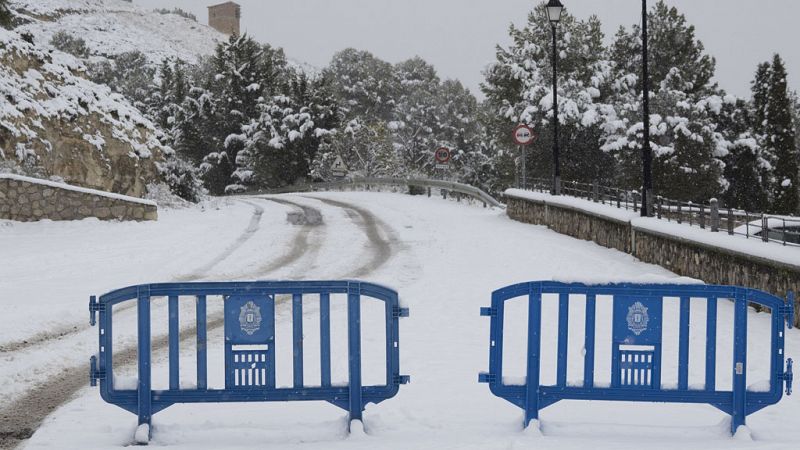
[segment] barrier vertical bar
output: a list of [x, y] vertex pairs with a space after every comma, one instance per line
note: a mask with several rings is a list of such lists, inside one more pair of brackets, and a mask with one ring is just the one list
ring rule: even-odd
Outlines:
[[180, 390], [179, 379], [179, 339], [180, 335], [179, 320], [178, 296], [169, 296], [168, 303], [169, 327], [169, 390]]
[[539, 405], [540, 356], [541, 326], [541, 296], [542, 298], [541, 286], [537, 285], [535, 289], [530, 289], [529, 296], [528, 333], [526, 393], [526, 409], [524, 426], [527, 427], [531, 421], [538, 419]]
[[293, 296], [292, 315], [293, 319], [293, 384], [295, 388], [303, 387], [303, 335], [302, 312], [302, 294], [295, 293]]
[[348, 288], [348, 350], [349, 372], [349, 409], [350, 415], [349, 420], [362, 420], [362, 414], [361, 361], [361, 334], [360, 287], [360, 283], [349, 283]]
[[690, 299], [687, 297], [680, 297], [679, 340], [679, 351], [678, 374], [678, 390], [688, 390], [688, 384], [689, 337], [690, 329]]
[[[399, 317], [395, 317], [393, 313], [396, 308], [400, 308], [399, 297], [396, 292], [392, 292], [387, 303], [387, 307], [391, 306], [392, 318], [390, 328], [387, 324], [387, 337], [391, 336], [387, 349], [387, 359], [391, 364], [391, 373], [393, 378], [400, 376], [400, 364], [399, 331]], [[387, 367], [387, 378], [389, 375], [389, 371]], [[389, 352], [391, 349], [391, 357], [389, 357]], [[389, 330], [391, 330], [391, 334], [389, 334]]]
[[715, 391], [716, 367], [716, 357], [717, 313], [717, 308], [718, 298], [708, 298], [707, 309], [706, 338], [706, 359], [705, 374], [706, 372], [705, 387], [706, 391]]
[[148, 286], [138, 287], [137, 300], [138, 340], [138, 423], [150, 425], [151, 421], [152, 413], [151, 376], [151, 344], [150, 321], [150, 298]]
[[109, 305], [106, 310], [99, 311], [99, 323], [101, 327], [100, 332], [100, 342], [101, 356], [99, 362], [99, 370], [103, 371], [107, 374], [106, 383], [110, 390], [114, 390], [113, 381], [113, 306]]
[[321, 386], [326, 387], [331, 387], [331, 381], [330, 328], [330, 293], [322, 293], [320, 296], [320, 350]]
[[559, 310], [558, 341], [557, 374], [557, 385], [565, 387], [567, 383], [568, 338], [569, 332], [568, 326], [569, 310], [569, 295], [565, 293], [559, 294]]
[[584, 346], [585, 350], [584, 361], [584, 388], [590, 388], [594, 386], [594, 364], [595, 342], [595, 327], [596, 305], [596, 298], [595, 294], [587, 294], [586, 299], [585, 326], [585, 342]]
[[386, 362], [385, 369], [386, 385], [391, 386], [393, 381], [394, 375], [393, 371], [394, 367], [393, 360], [393, 348], [394, 336], [393, 323], [399, 319], [394, 317], [394, 308], [397, 306], [391, 297], [384, 299], [385, 338], [386, 336], [385, 348]]
[[747, 299], [741, 289], [737, 289], [735, 302], [734, 323], [734, 342], [733, 375], [733, 400], [731, 430], [732, 434], [735, 434], [737, 429], [746, 424], [746, 362], [747, 340]]
[[276, 362], [275, 317], [275, 296], [270, 294], [267, 298], [267, 312], [271, 333], [269, 347], [267, 354], [267, 375], [266, 384], [267, 388], [274, 389], [276, 386], [276, 372], [275, 368]]
[[494, 316], [491, 318], [490, 329], [489, 368], [489, 374], [494, 376], [494, 381], [489, 381], [494, 385], [498, 385], [502, 384], [502, 376], [503, 370], [502, 366], [503, 356], [503, 339], [504, 317], [504, 300], [501, 292], [497, 291], [492, 293], [491, 308], [494, 312]]
[[197, 390], [207, 390], [207, 305], [207, 300], [205, 295], [201, 295], [196, 297], [197, 349], [196, 347], [197, 356], [196, 360], [197, 366]]

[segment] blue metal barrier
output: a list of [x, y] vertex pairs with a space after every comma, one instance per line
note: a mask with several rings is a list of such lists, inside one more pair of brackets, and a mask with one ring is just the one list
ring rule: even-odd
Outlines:
[[[489, 363], [489, 372], [479, 374], [479, 382], [488, 383], [492, 393], [525, 410], [525, 426], [539, 417], [539, 411], [561, 400], [594, 400], [709, 404], [732, 416], [731, 432], [735, 433], [738, 427], [745, 424], [746, 416], [781, 400], [785, 381], [787, 395], [791, 395], [792, 373], [792, 359], [788, 360], [784, 371], [785, 323], [791, 328], [794, 315], [794, 298], [790, 292], [788, 301], [757, 290], [728, 286], [684, 285], [641, 285], [631, 284], [599, 285], [569, 284], [554, 282], [529, 282], [506, 287], [493, 292], [491, 307], [481, 309], [481, 316], [491, 316]], [[503, 383], [503, 332], [505, 304], [508, 300], [528, 296], [527, 353], [527, 371], [524, 385], [507, 385]], [[766, 350], [771, 358], [769, 392], [748, 392], [746, 383], [747, 353], [748, 304], [757, 304], [770, 310], [771, 318], [771, 346]], [[688, 387], [690, 299], [705, 299], [707, 304], [705, 385], [703, 389], [692, 390]], [[717, 302], [726, 299], [734, 302], [734, 321], [732, 391], [721, 391], [716, 389]], [[666, 298], [680, 299], [678, 374], [677, 390], [662, 387], [662, 347], [663, 305]], [[558, 329], [556, 385], [544, 386], [540, 383], [542, 304], [542, 296], [553, 293], [558, 299]], [[595, 382], [596, 308], [599, 296], [613, 298], [611, 382], [609, 387], [597, 386]], [[578, 385], [567, 382], [569, 297], [586, 300], [583, 383]]]
[[[99, 379], [101, 396], [105, 401], [138, 415], [139, 424], [150, 425], [152, 415], [174, 404], [183, 403], [221, 402], [326, 401], [350, 412], [350, 420], [360, 420], [366, 403], [378, 403], [396, 395], [400, 385], [408, 382], [410, 378], [399, 373], [399, 317], [408, 317], [408, 310], [399, 306], [398, 294], [393, 290], [373, 284], [354, 281], [316, 281], [312, 282], [252, 282], [155, 284], [127, 287], [90, 300], [90, 324], [95, 325], [95, 315], [99, 311], [99, 354], [90, 359], [90, 380], [93, 387]], [[113, 381], [113, 306], [129, 301], [136, 301], [138, 317], [138, 390], [116, 390]], [[385, 333], [386, 383], [379, 386], [363, 386], [361, 354], [361, 297], [367, 297], [384, 302]], [[151, 386], [151, 302], [152, 298], [167, 298], [169, 327], [169, 390], [154, 391]], [[207, 298], [218, 295], [224, 299], [225, 366], [225, 389], [208, 389], [207, 335], [208, 331]], [[285, 388], [276, 387], [275, 347], [282, 344], [275, 339], [275, 307], [277, 296], [291, 296], [293, 332], [293, 386]], [[303, 386], [303, 332], [302, 311], [304, 294], [318, 297], [320, 330], [320, 386], [314, 387]], [[347, 294], [348, 365], [348, 385], [333, 386], [331, 380], [331, 298], [333, 294]], [[196, 333], [197, 387], [192, 389], [180, 389], [179, 358], [180, 331], [178, 309], [179, 301], [193, 301], [196, 305]]]

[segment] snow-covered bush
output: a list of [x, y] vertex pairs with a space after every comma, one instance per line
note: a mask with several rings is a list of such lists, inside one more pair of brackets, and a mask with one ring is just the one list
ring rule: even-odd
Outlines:
[[189, 12], [177, 7], [172, 9], [164, 8], [157, 8], [153, 11], [163, 15], [166, 14], [172, 14], [180, 16], [196, 22], [197, 22], [197, 17], [193, 13]]
[[85, 40], [79, 37], [75, 37], [71, 34], [62, 30], [53, 35], [50, 41], [50, 44], [57, 49], [70, 54], [76, 57], [84, 59], [89, 57], [90, 52], [86, 44]]

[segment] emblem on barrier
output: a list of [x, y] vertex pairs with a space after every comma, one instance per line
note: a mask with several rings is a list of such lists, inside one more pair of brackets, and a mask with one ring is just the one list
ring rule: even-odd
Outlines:
[[240, 308], [239, 323], [242, 331], [248, 335], [251, 336], [261, 328], [262, 317], [260, 311], [260, 307], [256, 305], [253, 301], [250, 301]]
[[641, 302], [637, 302], [628, 308], [627, 321], [628, 327], [632, 332], [638, 336], [642, 333], [647, 330], [649, 321], [648, 308], [644, 306]]

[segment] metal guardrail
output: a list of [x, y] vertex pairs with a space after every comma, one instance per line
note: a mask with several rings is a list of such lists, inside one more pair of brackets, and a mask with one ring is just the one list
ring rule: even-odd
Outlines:
[[430, 189], [437, 189], [443, 192], [445, 199], [448, 192], [455, 193], [474, 198], [488, 206], [505, 209], [505, 205], [484, 191], [474, 186], [456, 182], [418, 178], [394, 178], [372, 177], [353, 177], [342, 181], [315, 183], [289, 186], [282, 188], [248, 193], [273, 194], [327, 190], [340, 188], [364, 186], [368, 189], [372, 186], [390, 186], [417, 187], [426, 189], [430, 197]]
[[[679, 201], [657, 196], [654, 207], [654, 214], [657, 218], [706, 229], [712, 232], [726, 231], [730, 235], [737, 235], [790, 246], [800, 246], [800, 218], [767, 214], [758, 212], [750, 212], [738, 209], [721, 207], [716, 199], [711, 199], [708, 204]], [[637, 212], [641, 209], [642, 194], [635, 190], [627, 190], [603, 186], [596, 183], [586, 183], [566, 181], [562, 183], [562, 194]], [[529, 183], [531, 191], [550, 192], [552, 180], [547, 179], [534, 179]]]

